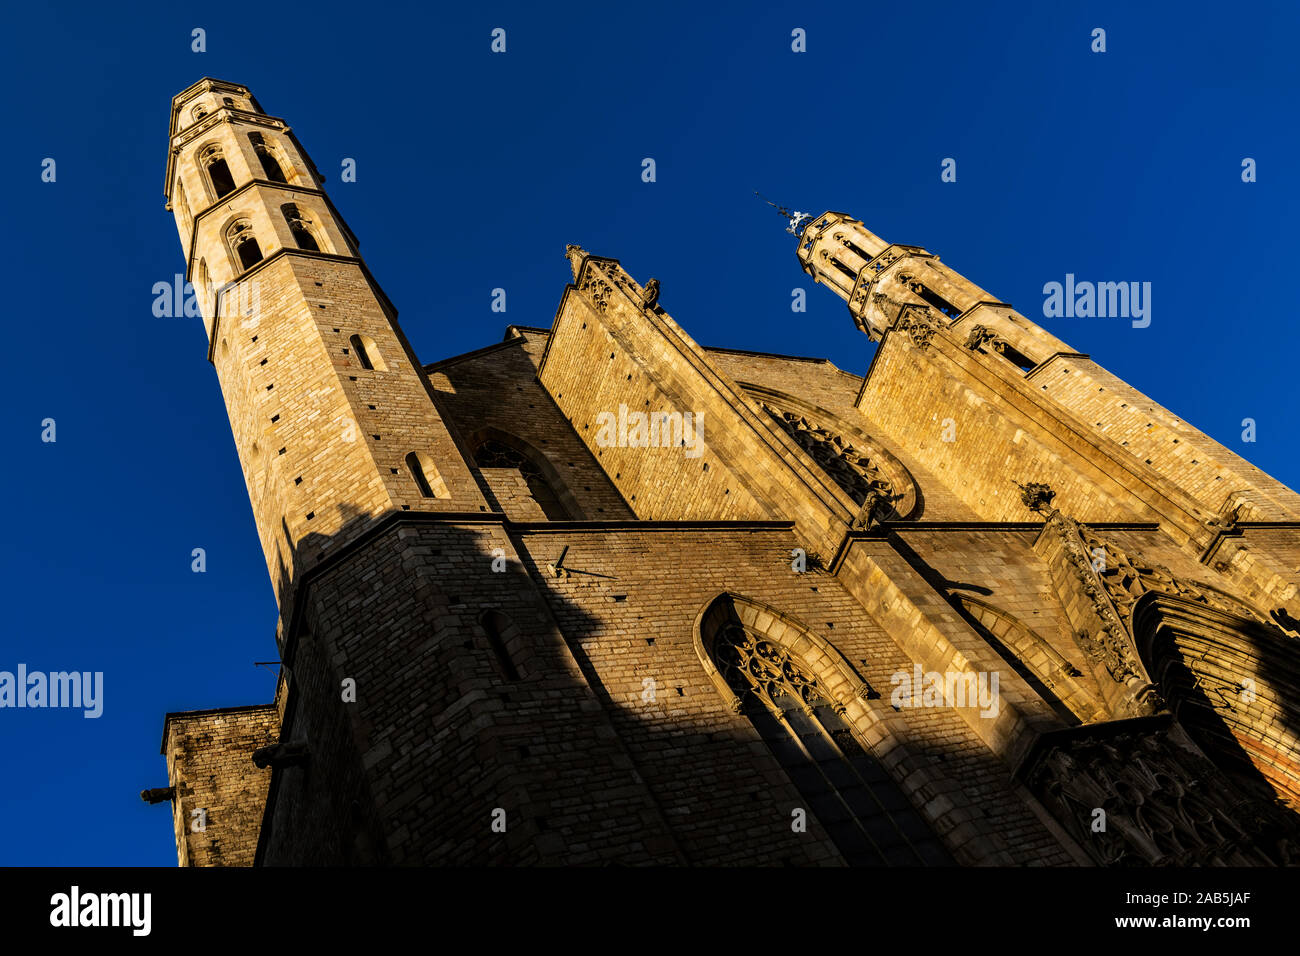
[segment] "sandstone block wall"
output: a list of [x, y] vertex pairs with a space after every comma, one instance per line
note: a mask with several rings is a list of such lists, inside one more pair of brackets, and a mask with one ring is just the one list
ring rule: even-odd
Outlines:
[[167, 715], [162, 751], [167, 761], [169, 785], [174, 788], [172, 806], [179, 866], [249, 866], [253, 863], [271, 771], [254, 767], [252, 752], [277, 740], [280, 718], [273, 704]]

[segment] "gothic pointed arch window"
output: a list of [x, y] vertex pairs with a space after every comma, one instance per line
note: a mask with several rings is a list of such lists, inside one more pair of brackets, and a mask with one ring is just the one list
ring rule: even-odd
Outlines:
[[277, 183], [287, 183], [286, 177], [273, 149], [261, 132], [249, 132], [248, 138], [268, 180]]
[[320, 246], [315, 237], [313, 223], [299, 208], [296, 204], [289, 203], [281, 206], [282, 213], [298, 248], [313, 251], [321, 251]]
[[979, 354], [994, 354], [1006, 360], [1024, 372], [1028, 372], [1040, 364], [1016, 348], [1005, 338], [989, 327], [982, 325], [974, 325], [970, 330], [965, 346], [968, 349]]
[[220, 146], [214, 144], [204, 148], [201, 152], [199, 158], [199, 165], [206, 173], [214, 199], [220, 199], [234, 191], [235, 183]]
[[489, 439], [480, 443], [475, 453], [475, 463], [483, 472], [490, 485], [495, 484], [494, 492], [499, 498], [504, 497], [503, 505], [518, 498], [505, 484], [503, 471], [514, 470], [524, 486], [525, 496], [539, 509], [546, 520], [557, 521], [572, 520], [568, 509], [562, 501], [558, 490], [535, 460], [518, 448], [495, 439]]
[[[849, 865], [951, 865], [952, 858], [932, 830], [881, 765], [859, 740], [847, 719], [846, 708], [776, 634], [788, 636], [800, 627], [790, 619], [782, 620], [771, 636], [755, 624], [745, 624], [735, 609], [740, 600], [724, 594], [702, 616], [701, 639], [719, 678], [734, 697], [733, 706], [749, 720]], [[755, 620], [773, 620], [770, 615], [748, 615]]]
[[227, 232], [227, 238], [231, 248], [240, 266], [240, 272], [245, 271], [255, 265], [262, 260], [263, 254], [252, 230], [251, 223], [245, 219], [240, 219], [231, 224]]
[[901, 273], [898, 277], [900, 283], [934, 309], [949, 319], [954, 320], [962, 314], [962, 310], [933, 289], [917, 279], [911, 274]]

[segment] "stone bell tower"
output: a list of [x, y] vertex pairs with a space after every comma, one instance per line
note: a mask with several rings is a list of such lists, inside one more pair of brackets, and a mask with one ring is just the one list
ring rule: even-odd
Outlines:
[[[857, 401], [859, 408], [955, 490], [983, 521], [1032, 521], [1034, 510], [1021, 499], [1016, 483], [1048, 485], [1055, 493], [1053, 506], [1081, 521], [1152, 521], [1201, 561], [1235, 578], [1242, 591], [1262, 604], [1300, 612], [1300, 598], [1293, 578], [1294, 548], [1270, 538], [1275, 524], [1300, 520], [1300, 495], [1147, 397], [920, 247], [886, 242], [848, 214], [830, 211], [816, 217], [781, 209], [798, 240], [797, 255], [803, 270], [845, 300], [856, 326], [881, 345]], [[1255, 543], [1243, 539], [1242, 530], [1254, 531]]]
[[282, 606], [292, 578], [355, 537], [382, 514], [399, 511], [481, 512], [486, 509], [480, 490], [434, 404], [427, 379], [396, 322], [396, 312], [358, 254], [358, 242], [321, 187], [322, 178], [284, 120], [266, 114], [246, 87], [205, 77], [172, 99], [166, 194], [187, 258], [187, 276], [199, 301], [209, 345], [208, 354], [220, 382], [268, 566]]

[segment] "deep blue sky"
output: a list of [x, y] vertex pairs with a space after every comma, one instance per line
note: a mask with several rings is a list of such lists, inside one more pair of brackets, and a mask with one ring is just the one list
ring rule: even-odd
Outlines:
[[[205, 4], [26, 4], [8, 9], [0, 53], [8, 147], [0, 151], [8, 367], [0, 383], [6, 456], [0, 491], [10, 508], [3, 559], [6, 615], [0, 669], [104, 671], [105, 716], [91, 721], [72, 711], [0, 710], [0, 864], [175, 864], [169, 810], [140, 802], [138, 790], [167, 783], [159, 743], [164, 712], [268, 701], [274, 677], [252, 661], [274, 659], [275, 608], [221, 397], [198, 320], [154, 318], [152, 286], [183, 269], [183, 254], [162, 194], [170, 97], [206, 74], [249, 85], [265, 109], [292, 124], [426, 363], [498, 341], [507, 323], [549, 327], [568, 275], [565, 242], [619, 258], [635, 277], [662, 280], [662, 304], [701, 344], [830, 357], [843, 369], [865, 372], [872, 350], [837, 297], [805, 280], [780, 221], [751, 190], [811, 212], [847, 210], [887, 240], [922, 245], [1189, 421], [1293, 487], [1300, 485], [1294, 350], [1297, 171], [1295, 4], [1164, 4], [1173, 14], [1121, 3], [925, 4], [585, 4], [492, 5], [443, 14], [434, 6], [318, 2], [284, 9]], [[1141, 330], [1120, 319], [1041, 319], [1042, 286], [1070, 272], [1082, 279], [1152, 282], [1153, 324]], [[807, 315], [790, 313], [791, 288], [809, 286]], [[508, 53], [492, 55], [489, 32], [507, 29]], [[338, 182], [343, 157], [357, 160], [357, 183]], [[507, 289], [508, 313], [490, 312], [492, 288]], [[1258, 420], [1258, 443], [1241, 443], [1242, 418]], [[1242, 158], [1258, 160], [1258, 183], [1240, 181]], [[1107, 29], [1107, 53], [1090, 53], [1092, 28]], [[57, 419], [57, 444], [40, 442], [40, 421]], [[207, 29], [207, 53], [190, 52], [192, 28]], [[957, 159], [957, 183], [940, 182], [942, 158]], [[192, 548], [206, 548], [208, 572], [190, 572]], [[808, 52], [790, 51], [792, 28], [807, 30]], [[642, 158], [657, 160], [657, 183], [640, 181]], [[40, 182], [43, 158], [57, 160], [57, 182]]]

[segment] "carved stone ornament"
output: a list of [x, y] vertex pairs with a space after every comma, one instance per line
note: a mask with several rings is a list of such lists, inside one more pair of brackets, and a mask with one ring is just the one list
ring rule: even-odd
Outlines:
[[1026, 484], [1017, 484], [1021, 492], [1021, 502], [1030, 510], [1048, 516], [1055, 510], [1052, 503], [1056, 493], [1046, 483], [1028, 483]]
[[1029, 765], [1024, 778], [1029, 787], [1086, 852], [1100, 864], [1124, 866], [1290, 865], [1298, 862], [1294, 816], [1265, 801], [1239, 793], [1219, 770], [1203, 757], [1176, 727], [1150, 727], [1130, 732], [1098, 734], [1088, 727], [1061, 733]]
[[1121, 612], [1112, 601], [1083, 536], [1086, 530], [1077, 522], [1054, 509], [1048, 518], [1047, 530], [1059, 536], [1070, 568], [1095, 613], [1096, 628], [1077, 632], [1076, 639], [1081, 648], [1093, 663], [1102, 667], [1117, 684], [1126, 685], [1132, 713], [1139, 715], [1151, 715], [1163, 709], [1166, 705], [1140, 663], [1131, 629], [1131, 616]]
[[931, 338], [939, 330], [931, 316], [931, 311], [928, 306], [906, 305], [901, 311], [898, 319], [894, 327], [899, 330], [906, 331], [916, 346], [921, 349], [929, 348]]
[[1094, 558], [1091, 563], [1108, 596], [1123, 619], [1131, 621], [1131, 612], [1138, 599], [1148, 592], [1155, 591], [1204, 605], [1226, 613], [1272, 627], [1277, 627], [1264, 613], [1246, 602], [1202, 582], [1185, 580], [1176, 576], [1165, 566], [1146, 560], [1140, 552], [1128, 553], [1081, 525], [1080, 530], [1085, 545]]
[[896, 515], [893, 506], [903, 495], [895, 493], [892, 483], [869, 458], [850, 442], [794, 412], [782, 412], [764, 403], [762, 406], [813, 459], [866, 513], [862, 518], [873, 524]]
[[752, 696], [773, 712], [779, 712], [793, 702], [805, 710], [830, 701], [815, 682], [794, 660], [786, 649], [751, 632], [740, 624], [727, 626], [718, 636], [713, 649], [720, 673], [740, 702]]
[[580, 292], [586, 294], [595, 309], [602, 313], [606, 312], [613, 289], [597, 269], [587, 268], [578, 287]]

